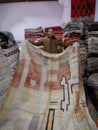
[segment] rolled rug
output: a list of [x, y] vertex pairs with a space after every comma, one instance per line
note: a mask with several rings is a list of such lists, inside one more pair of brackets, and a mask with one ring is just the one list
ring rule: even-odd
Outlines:
[[89, 77], [87, 81], [88, 86], [93, 87], [93, 88], [98, 89], [98, 73], [92, 73]]

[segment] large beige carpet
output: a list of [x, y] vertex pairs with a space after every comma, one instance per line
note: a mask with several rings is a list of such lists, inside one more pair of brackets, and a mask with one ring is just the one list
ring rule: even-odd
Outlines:
[[59, 54], [50, 54], [43, 51], [34, 46], [30, 43], [26, 41], [21, 43], [21, 48], [19, 61], [11, 83], [7, 96], [6, 100], [4, 100], [3, 104], [0, 110], [0, 130], [98, 130], [95, 123], [92, 119], [89, 113], [84, 91], [83, 82], [81, 74], [81, 67], [79, 51], [79, 47], [78, 43], [75, 43]]

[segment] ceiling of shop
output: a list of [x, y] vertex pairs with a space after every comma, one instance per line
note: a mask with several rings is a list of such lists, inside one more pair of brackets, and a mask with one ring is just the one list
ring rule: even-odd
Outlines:
[[0, 4], [3, 3], [7, 3], [20, 2], [30, 2], [43, 1], [59, 1], [57, 0], [0, 0]]

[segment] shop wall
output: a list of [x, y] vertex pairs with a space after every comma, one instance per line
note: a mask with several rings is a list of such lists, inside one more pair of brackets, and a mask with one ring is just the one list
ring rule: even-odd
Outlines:
[[[0, 31], [9, 31], [13, 33], [15, 37], [16, 40], [24, 40], [24, 29], [27, 28], [35, 28], [41, 26], [44, 28], [44, 27], [51, 26], [56, 26], [60, 25], [64, 22], [66, 22], [70, 21], [70, 9], [71, 7], [69, 5], [70, 4], [69, 0], [68, 0], [67, 5], [65, 2], [65, 6], [59, 3], [59, 1], [51, 1], [43, 2], [45, 1], [37, 2], [24, 2], [12, 3], [0, 4]], [[95, 21], [98, 21], [98, 0], [96, 0], [95, 13]], [[67, 6], [68, 5], [68, 8]]]
[[95, 21], [98, 21], [98, 0], [96, 0], [95, 13]]
[[63, 8], [59, 3], [58, 1], [50, 1], [46, 2], [24, 2], [14, 3], [0, 4], [0, 30], [3, 31], [9, 31], [13, 33], [15, 37], [16, 40], [23, 40], [24, 38], [24, 29], [27, 28], [35, 28], [39, 26], [42, 26], [43, 28], [49, 26], [56, 26], [61, 25], [61, 21], [63, 12]]

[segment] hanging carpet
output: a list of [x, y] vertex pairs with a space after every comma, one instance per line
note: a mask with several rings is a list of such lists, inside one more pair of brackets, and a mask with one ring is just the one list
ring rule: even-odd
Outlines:
[[13, 77], [6, 101], [5, 102], [0, 111], [0, 130], [98, 130], [97, 126], [95, 122], [92, 118], [88, 110], [88, 107], [86, 101], [82, 78], [81, 73], [80, 56], [79, 51], [79, 44], [75, 43], [69, 47], [61, 53], [57, 54], [50, 54], [34, 46], [30, 43], [24, 40], [21, 44], [20, 58], [19, 62]]

